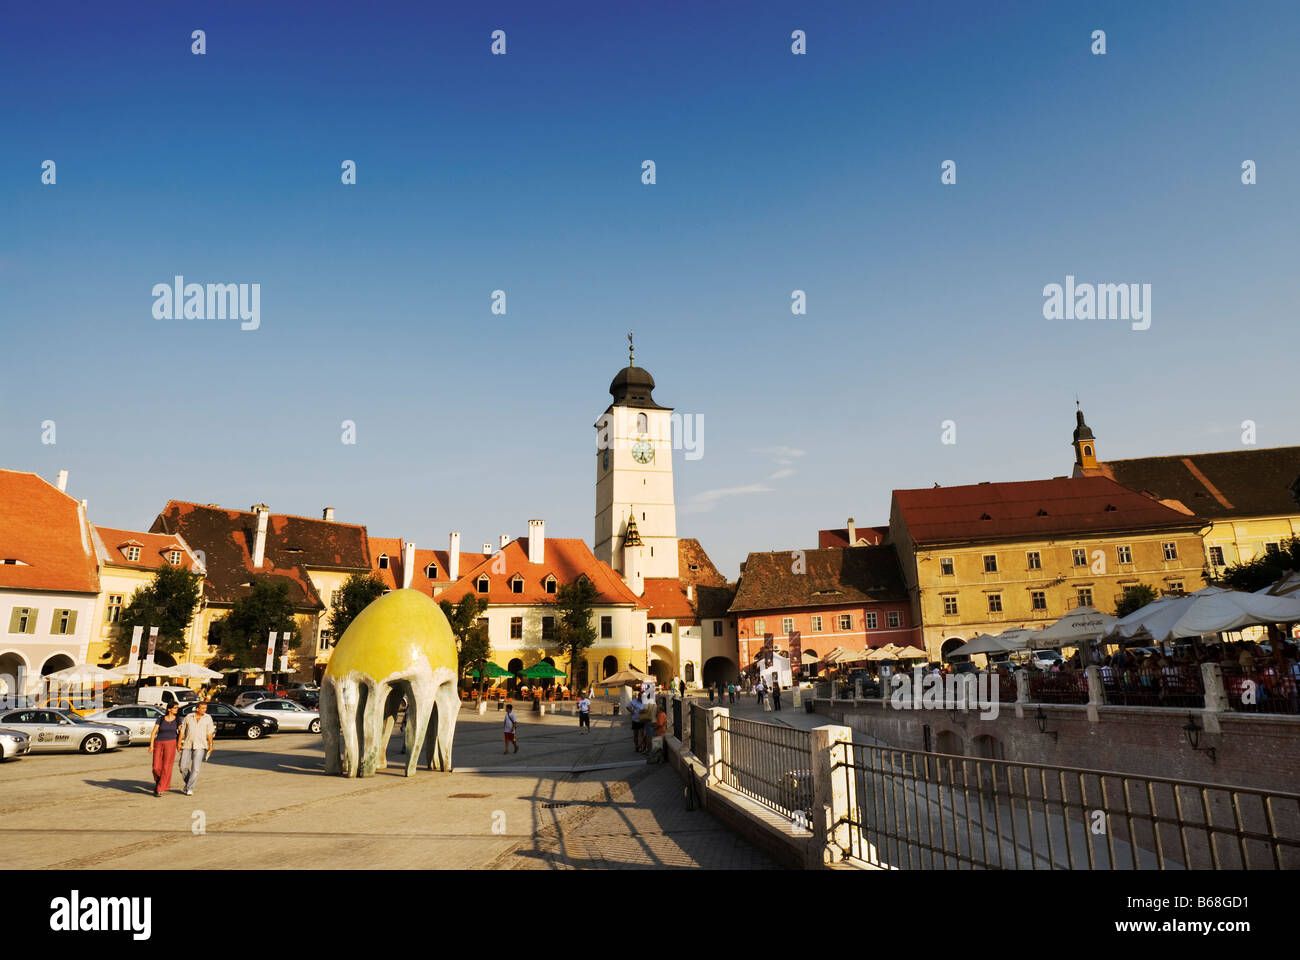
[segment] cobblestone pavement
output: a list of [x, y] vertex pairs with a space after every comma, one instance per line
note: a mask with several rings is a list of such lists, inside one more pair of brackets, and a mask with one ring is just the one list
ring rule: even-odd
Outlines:
[[178, 775], [168, 796], [153, 798], [147, 751], [141, 745], [99, 755], [34, 755], [0, 765], [0, 868], [461, 868], [703, 867], [748, 869], [773, 865], [704, 812], [686, 812], [682, 784], [668, 765], [647, 766], [632, 748], [628, 727], [613, 718], [594, 718], [591, 735], [579, 734], [575, 719], [520, 713], [519, 753], [502, 754], [501, 713], [465, 710], [458, 721], [452, 775], [422, 770], [409, 779], [402, 774], [399, 736], [389, 746], [390, 767], [365, 780], [324, 776], [320, 736], [282, 733], [257, 741], [219, 740], [191, 798], [181, 794]]

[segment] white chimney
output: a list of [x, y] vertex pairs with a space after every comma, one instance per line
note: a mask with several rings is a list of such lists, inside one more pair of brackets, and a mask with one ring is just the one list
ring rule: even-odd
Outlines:
[[59, 470], [57, 476], [57, 489], [61, 492], [66, 492], [66, 488], [68, 477], [68, 470]]
[[689, 601], [694, 599], [693, 589], [694, 591], [693, 585], [688, 584], [686, 587], [686, 596]]
[[253, 555], [253, 566], [258, 569], [263, 566], [269, 517], [269, 507], [264, 504], [257, 504], [251, 508], [257, 516], [257, 527]]
[[511, 538], [508, 534], [500, 534], [499, 537], [499, 545], [502, 550], [510, 542]]
[[448, 566], [448, 576], [451, 581], [456, 581], [459, 577], [459, 563], [460, 541], [461, 535], [459, 531], [451, 531], [449, 539]]
[[482, 546], [482, 550], [483, 554], [488, 555], [492, 555], [493, 551], [492, 546], [490, 543], [485, 542]]
[[544, 553], [545, 529], [544, 520], [529, 520], [528, 551], [528, 563], [533, 564], [544, 564]]
[[333, 507], [326, 507], [323, 511], [323, 520], [332, 522], [335, 519]]
[[848, 540], [850, 546], [855, 546], [857, 542], [856, 529], [854, 518], [850, 517], [847, 522]]
[[415, 543], [407, 541], [403, 543], [403, 554], [402, 589], [408, 589], [412, 586], [415, 558]]
[[642, 556], [643, 546], [638, 542], [635, 546], [624, 546], [624, 567], [623, 578], [632, 593], [638, 597], [642, 596], [644, 592], [644, 581], [642, 569]]

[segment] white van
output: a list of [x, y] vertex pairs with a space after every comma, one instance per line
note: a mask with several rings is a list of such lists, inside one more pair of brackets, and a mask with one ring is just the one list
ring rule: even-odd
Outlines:
[[146, 686], [138, 688], [135, 700], [136, 704], [150, 704], [165, 707], [172, 703], [185, 704], [199, 699], [196, 692], [186, 687], [165, 686]]

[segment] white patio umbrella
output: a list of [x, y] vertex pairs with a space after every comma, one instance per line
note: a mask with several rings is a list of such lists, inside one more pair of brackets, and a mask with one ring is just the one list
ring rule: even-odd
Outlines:
[[1116, 631], [1120, 636], [1131, 637], [1144, 630], [1159, 644], [1171, 639], [1201, 636], [1235, 630], [1252, 625], [1300, 621], [1300, 596], [1278, 597], [1214, 587], [1207, 587], [1185, 596], [1167, 597], [1140, 608], [1117, 622]]
[[218, 679], [224, 676], [222, 673], [191, 662], [187, 662], [170, 669], [170, 676], [187, 679]]
[[1041, 630], [1024, 627], [1020, 627], [1007, 630], [997, 635], [998, 639], [1004, 643], [1012, 644], [1011, 649], [1020, 650], [1026, 650], [1037, 646], [1041, 635]]
[[1037, 633], [1036, 642], [1043, 647], [1058, 648], [1064, 646], [1078, 645], [1083, 642], [1096, 639], [1112, 632], [1118, 622], [1118, 618], [1101, 612], [1090, 606], [1081, 606], [1071, 611], [1052, 624]]
[[51, 673], [44, 676], [44, 680], [57, 682], [62, 685], [69, 685], [95, 683], [105, 683], [114, 682], [120, 678], [112, 671], [93, 664], [81, 663]]
[[145, 660], [141, 667], [141, 661], [130, 662], [111, 668], [110, 672], [115, 679], [134, 679], [140, 676], [162, 676], [166, 677], [175, 676], [174, 668], [164, 666], [152, 661]]
[[999, 636], [988, 634], [981, 634], [969, 641], [950, 653], [949, 657], [961, 655], [1002, 653], [1025, 649], [1021, 645], [1010, 640], [1004, 640]]

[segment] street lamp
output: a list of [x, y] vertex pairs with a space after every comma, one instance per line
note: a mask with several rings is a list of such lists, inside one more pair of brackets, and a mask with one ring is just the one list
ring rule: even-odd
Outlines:
[[1058, 740], [1059, 735], [1059, 731], [1047, 731], [1046, 726], [1048, 718], [1041, 706], [1039, 706], [1036, 713], [1035, 717], [1040, 734], [1050, 737], [1054, 742]]
[[1193, 714], [1189, 712], [1188, 721], [1182, 728], [1189, 744], [1194, 751], [1205, 751], [1212, 762], [1216, 762], [1216, 749], [1210, 745], [1204, 748], [1199, 747], [1200, 729]]

